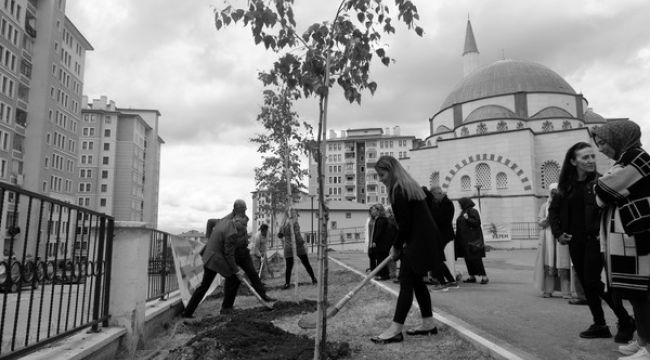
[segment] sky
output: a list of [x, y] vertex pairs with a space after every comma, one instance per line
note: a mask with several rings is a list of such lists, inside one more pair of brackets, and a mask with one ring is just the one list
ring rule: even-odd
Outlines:
[[[261, 165], [261, 155], [249, 139], [264, 131], [256, 121], [262, 101], [262, 85], [257, 79], [258, 72], [269, 68], [277, 55], [254, 45], [250, 29], [237, 25], [216, 31], [212, 10], [225, 8], [226, 1], [192, 0], [67, 0], [66, 14], [95, 49], [86, 54], [84, 93], [91, 99], [107, 96], [119, 107], [158, 109], [161, 113], [159, 134], [166, 143], [162, 145], [158, 229], [175, 234], [194, 229], [203, 231], [207, 218], [226, 216], [236, 198], [245, 199], [251, 208], [251, 192], [255, 190], [254, 167]], [[468, 16], [471, 21], [480, 55], [480, 65], [487, 65], [504, 58], [537, 62], [555, 71], [587, 99], [591, 108], [606, 118], [627, 117], [642, 125], [644, 146], [650, 146], [650, 37], [646, 34], [650, 21], [650, 2], [645, 0], [596, 1], [592, 0], [509, 0], [413, 0], [418, 9], [424, 33], [422, 38], [402, 26], [397, 26], [397, 34], [382, 38], [395, 62], [387, 68], [378, 62], [372, 65], [371, 76], [379, 84], [375, 95], [363, 94], [361, 105], [347, 103], [336, 88], [330, 98], [327, 127], [338, 131], [350, 128], [400, 126], [401, 133], [424, 139], [428, 134], [428, 119], [437, 112], [446, 96], [462, 78], [462, 53]], [[339, 1], [295, 0], [296, 19], [301, 32], [314, 22], [331, 21]], [[316, 99], [306, 99], [295, 106], [301, 120], [317, 126], [318, 104]], [[246, 6], [245, 0], [232, 0], [233, 6]]]

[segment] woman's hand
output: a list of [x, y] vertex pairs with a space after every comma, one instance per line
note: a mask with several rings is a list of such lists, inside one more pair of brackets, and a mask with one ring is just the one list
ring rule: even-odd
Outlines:
[[572, 237], [572, 234], [562, 233], [558, 239], [558, 242], [563, 245], [565, 245], [569, 243]]
[[398, 260], [401, 254], [401, 251], [396, 248], [393, 246], [392, 246], [389, 254], [392, 260], [394, 261]]

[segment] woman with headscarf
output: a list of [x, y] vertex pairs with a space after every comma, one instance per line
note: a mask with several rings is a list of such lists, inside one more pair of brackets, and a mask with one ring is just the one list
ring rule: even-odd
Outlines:
[[549, 210], [549, 220], [553, 235], [562, 244], [568, 244], [571, 259], [583, 288], [594, 323], [578, 335], [583, 338], [608, 338], [612, 336], [604, 315], [601, 300], [606, 302], [618, 318], [618, 332], [615, 337], [615, 341], [625, 343], [632, 339], [635, 328], [634, 319], [631, 318], [619, 299], [612, 295], [611, 291], [606, 291], [601, 278], [604, 263], [598, 238], [600, 226], [600, 210], [596, 203], [594, 185], [599, 175], [596, 171], [596, 161], [594, 149], [588, 142], [578, 142], [567, 150], [560, 173], [557, 194], [552, 200]]
[[421, 188], [393, 156], [381, 156], [375, 165], [375, 169], [381, 182], [386, 186], [390, 203], [394, 214], [398, 229], [398, 235], [390, 251], [390, 256], [394, 259], [400, 258], [401, 262], [399, 277], [400, 283], [400, 289], [392, 322], [389, 328], [370, 340], [378, 344], [384, 344], [404, 341], [402, 331], [404, 322], [412, 304], [414, 294], [419, 306], [422, 318], [419, 326], [414, 329], [405, 331], [407, 335], [430, 335], [437, 334], [437, 328], [433, 320], [430, 294], [423, 279], [427, 272], [433, 269], [437, 256], [442, 249], [436, 248], [435, 243], [431, 238], [440, 236], [425, 199], [425, 195]]
[[597, 204], [604, 208], [600, 231], [601, 246], [605, 253], [608, 284], [614, 290], [616, 295], [628, 300], [632, 306], [637, 328], [638, 341], [619, 346], [619, 351], [627, 356], [618, 359], [650, 359], [649, 349], [650, 333], [650, 155], [640, 147], [641, 130], [637, 124], [628, 120], [611, 121], [591, 131], [600, 152], [616, 162], [608, 172], [597, 181], [595, 188]]
[[542, 296], [546, 298], [550, 298], [555, 288], [556, 279], [559, 277], [560, 281], [560, 288], [563, 298], [567, 299], [571, 299], [570, 278], [570, 260], [568, 246], [558, 243], [552, 233], [549, 222], [548, 212], [552, 199], [556, 195], [558, 184], [553, 183], [549, 185], [549, 196], [544, 204], [540, 208], [538, 215], [538, 224], [540, 228], [538, 251], [534, 274], [534, 284], [536, 289], [542, 292]]
[[481, 224], [480, 213], [474, 208], [475, 204], [471, 199], [465, 197], [458, 200], [461, 208], [461, 212], [457, 218], [456, 223], [456, 257], [464, 257], [469, 275], [469, 277], [462, 282], [469, 283], [473, 283], [477, 282], [476, 275], [481, 277], [480, 284], [486, 284], [489, 282], [482, 259], [485, 255], [485, 247]]

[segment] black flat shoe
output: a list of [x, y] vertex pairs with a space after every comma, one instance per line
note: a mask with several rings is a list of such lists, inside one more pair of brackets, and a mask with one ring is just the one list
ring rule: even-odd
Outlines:
[[462, 281], [465, 283], [475, 283], [477, 282], [476, 278], [469, 278]]
[[406, 334], [411, 336], [420, 335], [436, 335], [438, 332], [437, 326], [433, 328], [428, 330], [408, 330], [407, 329]]
[[377, 344], [384, 344], [401, 342], [405, 339], [404, 338], [403, 334], [401, 332], [396, 335], [390, 338], [383, 339], [378, 336], [369, 339], [373, 342]]

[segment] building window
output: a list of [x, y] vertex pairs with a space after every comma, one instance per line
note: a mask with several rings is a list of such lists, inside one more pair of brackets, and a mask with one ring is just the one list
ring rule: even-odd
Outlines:
[[331, 221], [331, 229], [337, 229], [337, 222], [335, 221]]
[[460, 180], [461, 186], [461, 190], [464, 191], [470, 191], [471, 189], [471, 180], [469, 176], [467, 175], [463, 175]]
[[546, 120], [542, 125], [542, 130], [545, 132], [549, 132], [554, 130], [554, 128], [553, 124], [550, 120]]
[[101, 177], [103, 179], [107, 179], [108, 177], [108, 171], [106, 170], [102, 170]]
[[106, 198], [101, 198], [100, 201], [100, 205], [101, 207], [105, 207], [107, 202]]
[[542, 188], [547, 189], [549, 185], [553, 183], [558, 182], [559, 178], [560, 168], [558, 163], [554, 161], [550, 160], [542, 164], [541, 171], [541, 182]]
[[483, 189], [491, 189], [491, 171], [489, 165], [485, 163], [481, 163], [477, 165], [475, 170], [476, 174], [476, 185], [480, 186]]
[[508, 183], [508, 179], [506, 174], [502, 172], [498, 172], [496, 176], [496, 187], [498, 190], [502, 190], [507, 189]]
[[346, 218], [349, 219], [351, 218], [351, 212], [346, 212]]
[[99, 190], [103, 193], [107, 192], [107, 184], [101, 184], [101, 190]]
[[105, 156], [104, 156], [102, 160], [103, 165], [108, 165], [109, 163], [109, 157]]
[[109, 129], [105, 129], [104, 132], [104, 137], [105, 137], [109, 138], [111, 135], [111, 130]]

